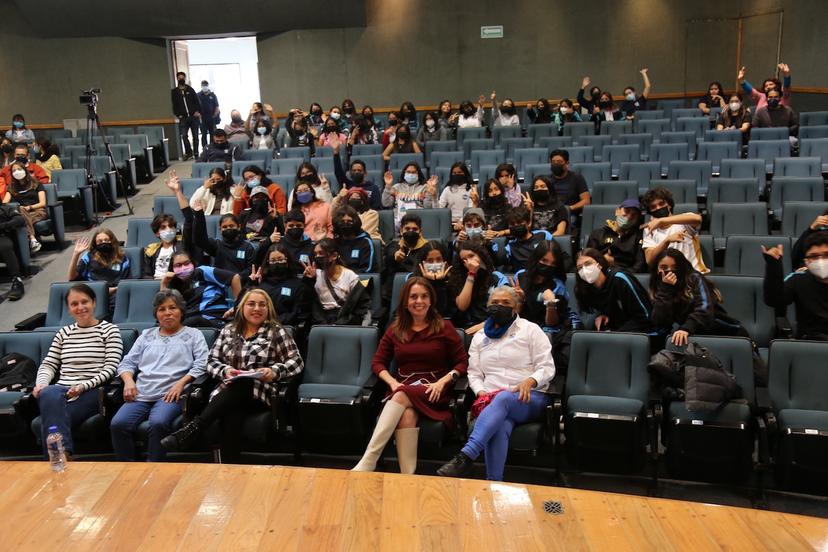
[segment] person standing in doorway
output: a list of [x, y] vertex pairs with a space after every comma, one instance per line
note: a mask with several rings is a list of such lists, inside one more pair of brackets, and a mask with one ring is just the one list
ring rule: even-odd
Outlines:
[[[178, 120], [178, 127], [184, 149], [184, 161], [198, 155], [198, 135], [200, 123], [201, 111], [200, 101], [196, 92], [186, 81], [186, 74], [182, 72], [177, 72], [177, 86], [171, 90], [172, 105], [174, 114]], [[193, 141], [192, 148], [189, 140], [188, 131], [192, 133]]]
[[220, 112], [218, 100], [214, 92], [210, 89], [208, 81], [204, 80], [201, 83], [201, 89], [198, 94], [198, 98], [200, 103], [201, 123], [201, 144], [203, 149], [206, 149], [208, 143], [213, 140], [216, 127], [220, 122]]

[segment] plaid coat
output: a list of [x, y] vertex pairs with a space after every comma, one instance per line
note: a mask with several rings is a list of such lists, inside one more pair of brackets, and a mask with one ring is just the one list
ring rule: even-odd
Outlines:
[[[261, 368], [270, 368], [276, 376], [276, 381], [300, 374], [304, 368], [303, 361], [294, 341], [281, 326], [272, 328], [264, 324], [254, 335], [247, 339], [235, 335], [232, 323], [223, 328], [211, 349], [207, 364], [207, 371], [216, 379], [223, 379], [224, 370], [231, 368], [242, 370], [255, 370]], [[254, 398], [270, 406], [270, 397], [275, 390], [275, 383], [267, 383], [256, 379], [253, 383], [253, 394]]]

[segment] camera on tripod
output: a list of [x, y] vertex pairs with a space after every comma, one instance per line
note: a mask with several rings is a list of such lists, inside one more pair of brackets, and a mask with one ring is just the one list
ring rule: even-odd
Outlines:
[[98, 104], [98, 96], [101, 92], [101, 88], [93, 88], [88, 90], [82, 91], [79, 97], [79, 103], [92, 106]]

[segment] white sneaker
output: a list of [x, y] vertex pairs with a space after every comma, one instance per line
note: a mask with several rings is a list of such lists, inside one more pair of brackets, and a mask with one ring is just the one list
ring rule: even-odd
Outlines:
[[37, 252], [41, 249], [42, 245], [37, 239], [31, 239], [30, 242], [30, 248], [32, 253]]

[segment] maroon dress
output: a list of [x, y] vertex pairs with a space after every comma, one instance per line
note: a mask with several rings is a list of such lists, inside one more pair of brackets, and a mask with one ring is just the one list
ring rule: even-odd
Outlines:
[[403, 384], [395, 391], [405, 393], [418, 413], [436, 421], [440, 421], [449, 426], [453, 426], [453, 416], [448, 407], [451, 395], [447, 387], [438, 402], [429, 402], [425, 384], [417, 384], [418, 380], [432, 384], [452, 370], [465, 375], [468, 365], [468, 357], [463, 344], [455, 328], [449, 321], [445, 321], [442, 332], [427, 336], [427, 330], [415, 332], [407, 342], [402, 343], [394, 336], [393, 329], [389, 328], [382, 338], [372, 362], [372, 371], [377, 374], [384, 370], [388, 370], [392, 362], [396, 360], [397, 368], [396, 379]]

